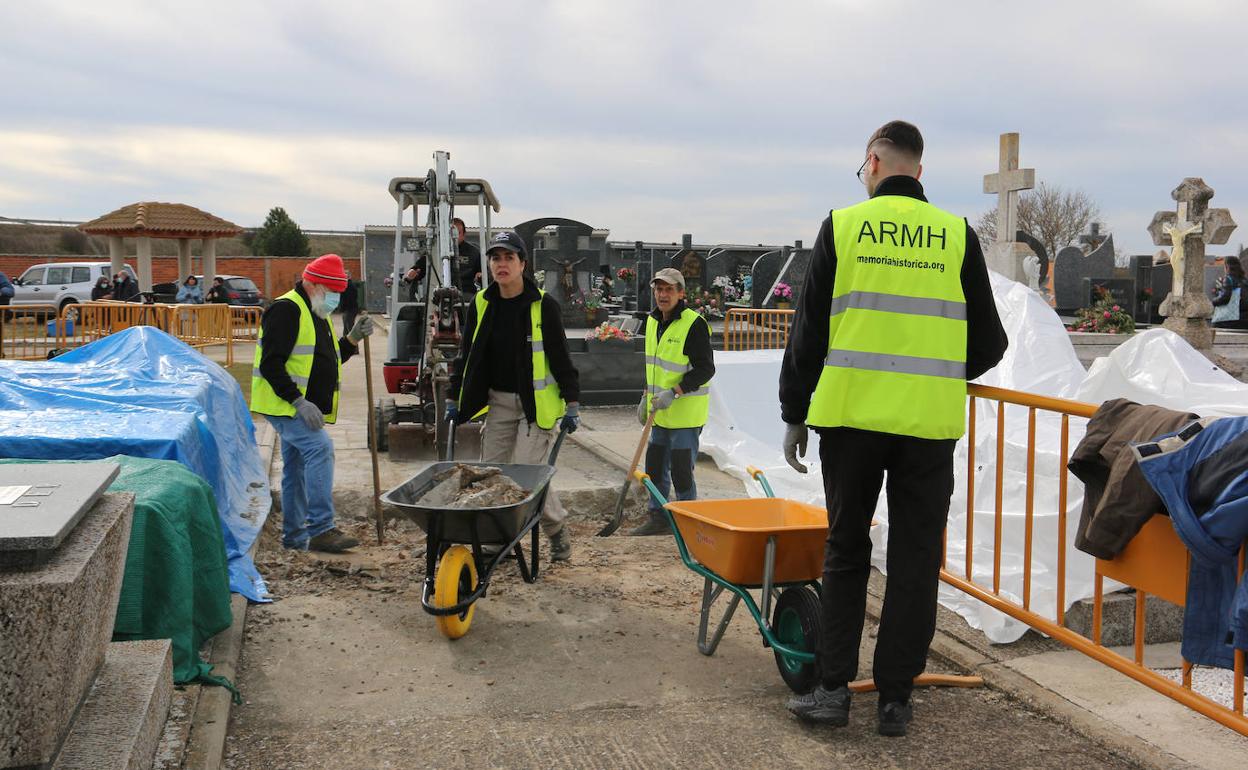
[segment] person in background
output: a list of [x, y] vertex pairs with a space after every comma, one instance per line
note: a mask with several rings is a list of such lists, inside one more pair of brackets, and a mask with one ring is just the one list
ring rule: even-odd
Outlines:
[[284, 548], [338, 553], [359, 545], [359, 541], [336, 528], [332, 495], [334, 471], [334, 444], [323, 425], [336, 422], [339, 404], [341, 365], [355, 355], [362, 339], [374, 332], [373, 320], [362, 314], [348, 334], [336, 340], [329, 317], [338, 305], [347, 280], [340, 256], [328, 253], [309, 262], [295, 288], [277, 298], [264, 313], [254, 360], [251, 393], [251, 410], [265, 415], [282, 441], [282, 543]]
[[183, 282], [179, 288], [174, 301], [179, 304], [204, 304], [204, 295], [197, 279], [194, 275], [190, 275]]
[[91, 300], [94, 301], [111, 299], [113, 295], [113, 288], [112, 284], [107, 276], [101, 276], [93, 287], [91, 294]]
[[457, 217], [452, 219], [452, 224], [455, 229], [456, 234], [460, 268], [458, 278], [458, 287], [466, 299], [478, 290], [482, 283], [480, 250], [475, 244], [466, 239], [466, 226], [463, 220]]
[[1248, 284], [1240, 258], [1231, 256], [1224, 259], [1224, 275], [1219, 278], [1213, 290], [1212, 304], [1214, 305], [1213, 324], [1216, 328], [1235, 329], [1248, 329]]
[[912, 718], [912, 680], [924, 670], [935, 629], [943, 534], [954, 487], [954, 449], [966, 426], [966, 384], [998, 365], [1009, 343], [996, 309], [985, 261], [977, 236], [966, 220], [929, 204], [920, 181], [924, 141], [916, 125], [891, 120], [870, 136], [859, 175], [869, 199], [829, 213], [820, 226], [780, 370], [779, 389], [785, 459], [803, 474], [808, 424], [817, 430], [828, 520], [822, 588], [822, 637], [816, 655], [821, 681], [813, 692], [791, 698], [786, 707], [803, 721], [839, 726], [848, 724], [851, 695], [847, 685], [857, 677], [871, 559], [871, 523], [882, 485], [886, 490], [888, 512], [886, 589], [874, 652], [873, 677], [878, 689], [877, 732], [888, 737], [905, 736]]
[[222, 278], [218, 276], [213, 278], [212, 284], [205, 297], [206, 302], [211, 303], [228, 304], [229, 300], [228, 293]]
[[15, 290], [13, 284], [5, 273], [0, 272], [0, 306], [9, 305], [11, 300], [15, 295]]
[[[451, 368], [449, 397], [444, 415], [452, 426], [486, 412], [486, 420], [481, 439], [483, 463], [545, 464], [559, 428], [574, 433], [579, 423], [579, 375], [571, 360], [558, 303], [525, 275], [526, 250], [523, 240], [514, 232], [502, 231], [491, 240], [487, 253], [493, 283], [486, 289], [476, 294], [468, 309], [461, 351]], [[551, 542], [552, 561], [564, 561], [571, 557], [571, 543], [564, 521], [566, 514], [553, 487], [548, 491], [542, 513], [542, 527]]]
[[113, 299], [119, 301], [142, 301], [138, 285], [128, 272], [123, 270], [117, 273], [114, 277], [112, 296]]
[[346, 271], [347, 281], [346, 288], [343, 292], [340, 307], [343, 317], [343, 329], [345, 334], [352, 328], [360, 310], [359, 296], [361, 287], [360, 283], [352, 280], [350, 270]]
[[[645, 456], [645, 470], [658, 490], [666, 497], [671, 482], [677, 500], [696, 500], [697, 490], [694, 475], [701, 431], [708, 418], [710, 382], [715, 372], [710, 326], [706, 319], [685, 305], [685, 277], [675, 268], [663, 268], [656, 273], [651, 283], [655, 307], [646, 320], [645, 343], [647, 389], [638, 406], [638, 420], [645, 425], [650, 413], [654, 412], [654, 421]], [[629, 533], [635, 536], [663, 535], [670, 532], [666, 514], [654, 499], [649, 497], [649, 519]]]

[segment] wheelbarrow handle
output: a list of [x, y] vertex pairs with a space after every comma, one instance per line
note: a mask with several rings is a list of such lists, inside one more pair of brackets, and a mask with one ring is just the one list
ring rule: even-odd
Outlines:
[[767, 497], [775, 497], [774, 492], [763, 470], [753, 465], [748, 465], [745, 470], [749, 476], [750, 476], [761, 485]]
[[558, 455], [565, 437], [567, 434], [567, 430], [561, 428], [555, 441], [546, 464], [549, 465], [554, 466]]

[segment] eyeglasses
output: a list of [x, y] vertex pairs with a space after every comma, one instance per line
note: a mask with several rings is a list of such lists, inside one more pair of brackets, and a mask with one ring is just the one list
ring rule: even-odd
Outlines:
[[861, 184], [863, 181], [863, 175], [866, 167], [874, 153], [868, 153], [866, 157], [860, 167], [856, 173], [856, 177]]

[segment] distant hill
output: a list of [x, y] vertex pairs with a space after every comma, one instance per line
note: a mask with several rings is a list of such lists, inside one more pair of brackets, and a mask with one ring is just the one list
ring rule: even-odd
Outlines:
[[[0, 254], [41, 255], [80, 255], [108, 257], [107, 238], [86, 235], [69, 226], [32, 225], [0, 223]], [[363, 243], [363, 235], [308, 235], [311, 254], [335, 253], [352, 258], [359, 256]], [[215, 253], [220, 257], [254, 255], [253, 251], [241, 237], [218, 239]], [[152, 247], [154, 256], [177, 256], [177, 242], [173, 240], [152, 239]], [[137, 242], [133, 239], [126, 239], [127, 255], [134, 255]], [[195, 255], [199, 256], [199, 243], [192, 246]]]

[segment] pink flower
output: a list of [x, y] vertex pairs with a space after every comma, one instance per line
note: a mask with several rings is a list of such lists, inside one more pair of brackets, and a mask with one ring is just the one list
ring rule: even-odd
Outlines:
[[1111, 313], [1109, 311], [1105, 311], [1103, 315], [1106, 319], [1110, 318], [1111, 317]]
[[1120, 306], [1116, 305], [1114, 305], [1111, 309], [1115, 312], [1120, 312], [1121, 310]]

